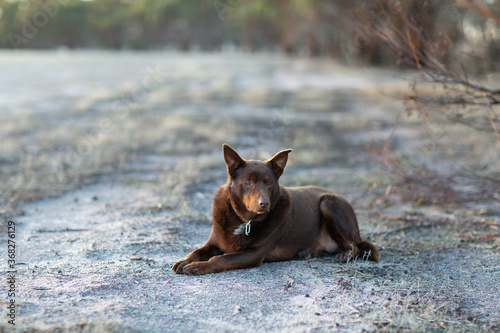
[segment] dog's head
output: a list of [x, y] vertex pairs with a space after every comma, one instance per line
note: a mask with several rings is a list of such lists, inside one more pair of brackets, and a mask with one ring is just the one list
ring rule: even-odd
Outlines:
[[234, 207], [242, 217], [248, 220], [263, 217], [268, 214], [279, 198], [280, 193], [278, 180], [283, 173], [288, 159], [288, 154], [293, 150], [289, 149], [278, 152], [274, 157], [267, 161], [243, 160], [237, 152], [228, 145], [224, 143], [223, 148], [223, 153], [229, 176], [229, 185], [231, 200]]

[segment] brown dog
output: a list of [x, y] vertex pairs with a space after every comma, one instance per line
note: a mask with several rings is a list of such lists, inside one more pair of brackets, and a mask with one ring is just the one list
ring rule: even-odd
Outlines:
[[293, 259], [300, 252], [306, 251], [314, 255], [339, 254], [340, 259], [344, 261], [358, 257], [377, 262], [379, 258], [378, 250], [369, 241], [361, 241], [356, 215], [351, 205], [343, 198], [326, 189], [312, 186], [291, 188], [285, 188], [278, 183], [279, 178], [283, 174], [291, 149], [282, 151], [266, 162], [242, 159], [230, 146], [223, 144], [223, 152], [229, 175], [227, 183], [216, 192], [213, 205], [213, 217], [211, 235], [204, 246], [192, 252], [183, 260], [177, 262], [171, 267], [174, 272], [180, 274], [198, 275], [259, 266], [264, 262], [280, 261]]

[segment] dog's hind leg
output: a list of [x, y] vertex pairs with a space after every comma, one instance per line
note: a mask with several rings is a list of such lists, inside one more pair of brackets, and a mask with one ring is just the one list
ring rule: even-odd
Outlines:
[[334, 194], [325, 194], [320, 199], [320, 209], [323, 221], [330, 236], [339, 246], [341, 260], [346, 261], [357, 257], [378, 262], [378, 251], [371, 243], [361, 240], [356, 215], [351, 205], [343, 198]]

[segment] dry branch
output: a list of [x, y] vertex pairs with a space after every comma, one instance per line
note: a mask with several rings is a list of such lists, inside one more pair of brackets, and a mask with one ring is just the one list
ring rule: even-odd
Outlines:
[[[453, 122], [469, 126], [477, 130], [495, 133], [500, 148], [499, 120], [494, 107], [500, 104], [500, 88], [492, 87], [470, 79], [466, 69], [461, 65], [461, 71], [454, 70], [448, 62], [448, 57], [453, 45], [451, 39], [446, 36], [432, 39], [423, 28], [423, 23], [418, 21], [413, 15], [402, 7], [398, 6], [389, 10], [382, 8], [380, 14], [385, 20], [372, 19], [364, 10], [357, 8], [356, 14], [362, 26], [372, 32], [373, 36], [383, 41], [393, 49], [399, 56], [401, 61], [418, 69], [422, 73], [420, 83], [438, 83], [444, 90], [444, 94], [436, 96], [423, 96], [419, 94], [413, 94], [405, 97], [407, 103], [414, 103], [412, 109], [427, 113], [428, 108], [422, 109], [425, 105], [434, 106], [434, 112], [440, 113]], [[458, 5], [500, 22], [500, 14], [496, 13], [481, 1], [456, 0]], [[463, 106], [464, 110], [458, 113], [448, 107], [458, 105]], [[482, 107], [481, 112], [477, 112], [473, 107]], [[467, 116], [473, 116], [475, 120], [467, 120]]]

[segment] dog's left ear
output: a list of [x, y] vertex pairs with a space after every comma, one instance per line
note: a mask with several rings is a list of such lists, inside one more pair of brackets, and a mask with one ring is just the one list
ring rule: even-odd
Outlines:
[[293, 149], [289, 149], [278, 152], [273, 158], [269, 159], [271, 160], [266, 161], [266, 163], [271, 165], [273, 169], [276, 173], [279, 178], [284, 172], [284, 170], [288, 160], [288, 154], [293, 151], [291, 150]]

